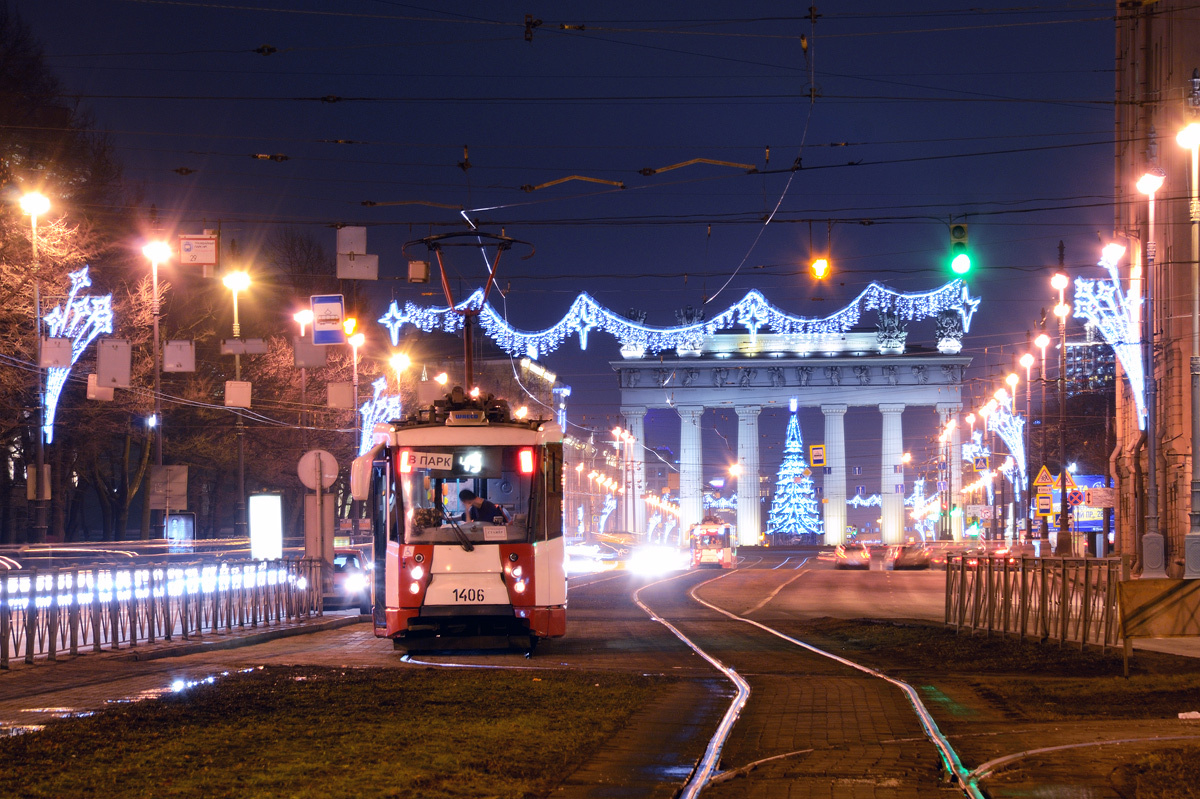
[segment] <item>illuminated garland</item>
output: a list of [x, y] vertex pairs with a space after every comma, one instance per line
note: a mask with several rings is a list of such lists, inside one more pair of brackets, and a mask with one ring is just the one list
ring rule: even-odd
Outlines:
[[1024, 443], [1024, 433], [1025, 419], [1011, 412], [1012, 396], [1005, 391], [1006, 399], [998, 403], [996, 410], [988, 415], [986, 422], [987, 428], [997, 433], [1004, 442], [1015, 462], [1016, 473], [1005, 472], [1013, 486], [1014, 496], [1019, 498], [1026, 483], [1027, 470]]
[[490, 305], [482, 305], [483, 291], [478, 289], [455, 307], [428, 308], [406, 302], [402, 311], [394, 300], [385, 315], [377, 320], [389, 330], [393, 346], [398, 346], [400, 328], [409, 323], [428, 333], [437, 329], [450, 334], [461, 330], [464, 318], [460, 311], [479, 309], [479, 326], [500, 347], [514, 356], [538, 357], [554, 351], [571, 335], [578, 334], [581, 349], [586, 350], [590, 331], [603, 331], [617, 338], [625, 351], [637, 353], [656, 353], [672, 349], [698, 349], [706, 337], [738, 325], [745, 328], [754, 342], [759, 329], [767, 328], [778, 334], [816, 341], [839, 337], [859, 324], [864, 309], [892, 313], [905, 320], [932, 318], [945, 311], [955, 311], [961, 316], [964, 333], [969, 331], [971, 319], [981, 300], [971, 298], [965, 281], [955, 280], [926, 293], [902, 293], [873, 282], [842, 310], [821, 319], [789, 315], [768, 302], [761, 293], [753, 289], [739, 302], [712, 319], [670, 328], [646, 326], [611, 312], [585, 293], [579, 294], [564, 317], [552, 327], [530, 333], [512, 328]]
[[[112, 334], [113, 315], [110, 295], [100, 296], [79, 296], [79, 291], [92, 285], [88, 272], [88, 266], [70, 274], [71, 288], [63, 305], [56, 307], [43, 318], [50, 338], [72, 338], [72, 365], [74, 365], [90, 343], [101, 333]], [[43, 433], [46, 443], [52, 443], [54, 421], [59, 399], [72, 367], [48, 367], [45, 394], [45, 415]]]
[[616, 508], [616, 500], [613, 494], [609, 493], [605, 497], [603, 508], [598, 527], [598, 532], [603, 532], [607, 519]]
[[[982, 432], [972, 430], [972, 441], [962, 443], [962, 456], [964, 461], [974, 464], [976, 458], [981, 457], [990, 459], [991, 455], [990, 449], [982, 443]], [[983, 482], [983, 477], [972, 486], [965, 486], [960, 490], [964, 493], [969, 493], [977, 487], [986, 486], [988, 497], [988, 505], [994, 501], [994, 491], [989, 470], [979, 474], [988, 476], [987, 482]]]
[[402, 409], [400, 395], [387, 395], [383, 393], [387, 387], [387, 381], [386, 377], [380, 377], [371, 384], [374, 390], [374, 397], [363, 404], [360, 409], [362, 421], [361, 437], [358, 454], [362, 455], [369, 451], [373, 444], [373, 430], [376, 423], [384, 423], [401, 418]]
[[[924, 497], [924, 478], [914, 480], [913, 493], [904, 498], [904, 505], [915, 508], [926, 504], [937, 496], [936, 492], [928, 497]], [[877, 494], [866, 496], [856, 495], [846, 500], [846, 504], [855, 508], [872, 507], [879, 507], [882, 503], [881, 495]]]
[[661, 514], [656, 513], [648, 520], [646, 532], [647, 540], [653, 540], [653, 535], [654, 531], [661, 522], [663, 518]]
[[585, 534], [585, 516], [583, 506], [577, 506], [577, 534], [581, 536]]
[[704, 495], [703, 502], [703, 508], [708, 509], [731, 511], [737, 509], [737, 496], [736, 492], [726, 498], [724, 497], [715, 497], [710, 493]]
[[1119, 252], [1105, 247], [1105, 255], [1099, 263], [1110, 273], [1107, 281], [1077, 278], [1075, 282], [1075, 317], [1089, 320], [1097, 327], [1102, 337], [1112, 348], [1128, 380], [1138, 413], [1139, 429], [1146, 430], [1147, 412], [1145, 401], [1144, 368], [1141, 351], [1140, 331], [1134, 321], [1138, 316], [1141, 298], [1128, 296], [1122, 289], [1117, 269]]

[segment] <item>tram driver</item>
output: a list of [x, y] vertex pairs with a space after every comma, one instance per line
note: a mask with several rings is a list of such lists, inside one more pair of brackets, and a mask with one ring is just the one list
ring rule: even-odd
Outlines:
[[463, 489], [459, 494], [460, 499], [465, 507], [464, 520], [479, 521], [495, 524], [506, 524], [510, 522], [508, 515], [504, 509], [488, 500], [477, 496], [474, 492], [468, 489]]

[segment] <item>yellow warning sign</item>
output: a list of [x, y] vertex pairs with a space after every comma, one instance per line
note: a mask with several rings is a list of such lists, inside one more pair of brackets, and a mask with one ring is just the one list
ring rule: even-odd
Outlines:
[[1055, 484], [1055, 479], [1049, 472], [1046, 466], [1043, 465], [1035, 478], [1033, 485], [1036, 486], [1049, 486]]
[[1062, 475], [1055, 479], [1054, 483], [1057, 488], [1062, 488], [1062, 481], [1065, 476], [1066, 482], [1066, 488], [1070, 489], [1078, 487], [1069, 471], [1064, 471]]

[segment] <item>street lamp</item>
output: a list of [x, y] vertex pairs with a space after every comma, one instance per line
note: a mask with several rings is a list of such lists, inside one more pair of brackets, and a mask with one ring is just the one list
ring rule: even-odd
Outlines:
[[37, 219], [48, 212], [50, 205], [49, 199], [36, 191], [22, 196], [20, 200], [21, 210], [31, 218], [31, 249], [34, 280], [33, 287], [33, 319], [34, 323], [38, 410], [35, 454], [35, 473], [33, 479], [34, 507], [33, 538], [35, 543], [45, 542], [47, 527], [47, 497], [49, 487], [44, 473], [45, 457], [45, 404], [44, 377], [41, 364], [40, 269], [37, 245]]
[[1147, 516], [1142, 545], [1142, 577], [1165, 577], [1165, 542], [1159, 530], [1159, 518], [1157, 472], [1157, 388], [1153, 357], [1156, 322], [1155, 294], [1154, 289], [1156, 278], [1154, 267], [1156, 252], [1155, 229], [1155, 194], [1164, 184], [1165, 174], [1159, 167], [1151, 167], [1136, 183], [1138, 191], [1148, 196], [1146, 248], [1145, 313], [1143, 319], [1142, 355], [1143, 359], [1147, 416]]
[[1059, 302], [1053, 310], [1058, 320], [1060, 347], [1059, 390], [1059, 433], [1060, 467], [1061, 472], [1059, 526], [1059, 533], [1055, 554], [1062, 556], [1070, 555], [1072, 550], [1069, 538], [1069, 522], [1067, 498], [1065, 418], [1066, 390], [1066, 319], [1070, 312], [1070, 306], [1065, 303], [1064, 293], [1069, 283], [1069, 278], [1065, 274], [1055, 273], [1050, 284], [1059, 292]]
[[[235, 537], [246, 537], [245, 453], [244, 448], [244, 422], [240, 407], [237, 411], [236, 432], [238, 455], [238, 468], [237, 499], [234, 526]], [[240, 327], [238, 309], [238, 299], [239, 293], [248, 289], [251, 281], [249, 275], [241, 270], [225, 274], [222, 282], [232, 292], [233, 311], [232, 332], [233, 338], [240, 339]], [[241, 381], [240, 353], [235, 350], [235, 381]]]
[[[163, 417], [161, 399], [161, 369], [159, 328], [160, 324], [160, 299], [158, 285], [158, 270], [159, 264], [170, 260], [172, 253], [170, 246], [162, 241], [152, 241], [143, 246], [142, 253], [150, 260], [152, 275], [152, 299], [151, 306], [153, 322], [154, 402], [153, 433], [155, 440], [155, 461], [160, 470], [163, 465]], [[166, 513], [164, 509], [161, 526], [165, 529]]]
[[1027, 482], [1026, 486], [1027, 490], [1026, 501], [1027, 540], [1031, 542], [1033, 535], [1033, 518], [1034, 488], [1033, 484], [1034, 476], [1031, 460], [1030, 437], [1031, 415], [1031, 368], [1035, 360], [1034, 356], [1027, 352], [1020, 357], [1019, 362], [1026, 372], [1026, 394], [1024, 440], [1027, 467], [1026, 472]]
[[358, 371], [357, 367], [359, 350], [365, 342], [365, 334], [360, 332], [349, 336], [348, 342], [352, 349], [353, 375], [354, 419], [354, 423], [356, 455], [366, 452], [361, 440], [361, 422], [359, 411]]
[[[1200, 121], [1194, 120], [1178, 133], [1177, 143], [1191, 152], [1189, 219], [1191, 236], [1191, 289], [1192, 301], [1191, 318], [1192, 334], [1190, 368], [1192, 405], [1191, 410], [1191, 481], [1190, 526], [1184, 543], [1185, 570], [1184, 579], [1200, 578], [1200, 458], [1200, 347]], [[1200, 79], [1194, 69], [1193, 76], [1192, 108], [1194, 114], [1200, 101]]]
[[[306, 442], [307, 440], [307, 415], [306, 392], [307, 378], [305, 365], [301, 365], [300, 370], [301, 383], [300, 388], [300, 426], [305, 429]], [[293, 319], [299, 324], [300, 330], [299, 340], [303, 341], [307, 327], [313, 323], [314, 316], [311, 308], [305, 308], [293, 314]]]

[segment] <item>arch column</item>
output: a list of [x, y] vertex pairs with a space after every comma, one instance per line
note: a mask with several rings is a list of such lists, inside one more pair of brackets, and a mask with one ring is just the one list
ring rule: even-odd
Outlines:
[[625, 496], [627, 507], [626, 519], [629, 531], [640, 535], [645, 533], [646, 528], [645, 479], [645, 449], [644, 420], [648, 410], [644, 407], [622, 407], [621, 412], [626, 421], [626, 428], [635, 440], [628, 446], [629, 450], [627, 455], [630, 473], [628, 479]]
[[835, 405], [820, 405], [826, 426], [824, 437], [826, 464], [829, 470], [823, 479], [824, 492], [823, 517], [826, 545], [839, 545], [845, 542], [847, 519], [844, 419], [847, 408], [845, 404]]
[[758, 544], [761, 527], [759, 493], [759, 473], [760, 469], [758, 419], [762, 407], [758, 405], [740, 405], [734, 407], [739, 418], [738, 436], [738, 462], [741, 467], [741, 474], [738, 479], [737, 528], [739, 546], [753, 546]]
[[[961, 433], [957, 422], [951, 430], [951, 435], [947, 457], [947, 477], [949, 493], [950, 517], [950, 531], [954, 541], [962, 541], [963, 531], [962, 474], [963, 475]], [[952, 419], [956, 419], [962, 408], [961, 403], [938, 403], [936, 407], [939, 414], [940, 423], [943, 428]], [[955, 508], [958, 512], [954, 513]]]
[[680, 453], [680, 533], [685, 534], [690, 526], [700, 522], [702, 518], [702, 442], [700, 422], [705, 409], [704, 406], [678, 406], [677, 411], [681, 420]]
[[904, 539], [904, 479], [902, 459], [903, 443], [901, 415], [905, 408], [905, 404], [879, 404], [879, 410], [882, 415], [881, 506], [881, 532], [883, 544], [901, 544]]

